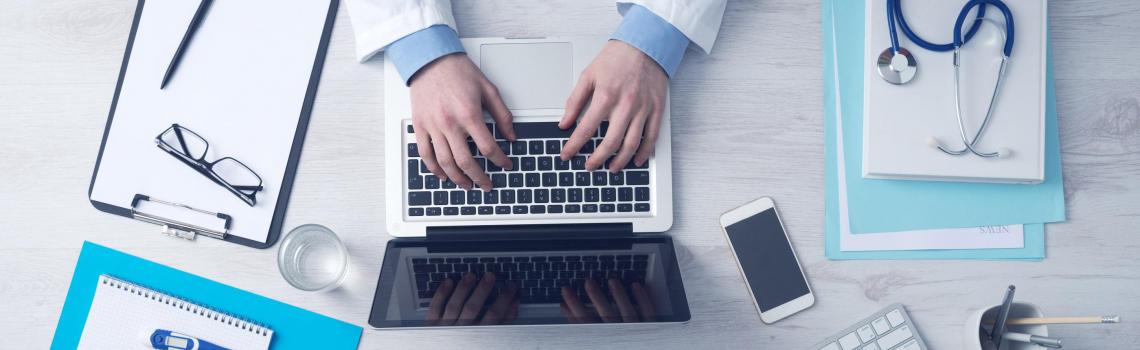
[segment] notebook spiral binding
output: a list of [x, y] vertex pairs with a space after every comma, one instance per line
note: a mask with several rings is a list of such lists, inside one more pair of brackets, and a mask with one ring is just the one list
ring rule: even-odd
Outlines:
[[250, 320], [240, 318], [226, 313], [201, 306], [186, 300], [171, 296], [167, 294], [122, 280], [109, 276], [100, 276], [100, 283], [125, 291], [186, 311], [224, 323], [261, 336], [269, 336], [269, 329]]

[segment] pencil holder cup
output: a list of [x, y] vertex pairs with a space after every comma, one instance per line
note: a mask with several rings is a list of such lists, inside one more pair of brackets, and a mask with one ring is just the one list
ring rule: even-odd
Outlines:
[[[967, 320], [965, 324], [963, 343], [965, 349], [976, 350], [983, 350], [981, 334], [978, 330], [983, 326], [982, 322], [988, 320], [994, 320], [1001, 305], [997, 304], [975, 311]], [[1042, 313], [1036, 305], [1029, 303], [1020, 303], [1016, 302], [1011, 304], [1009, 318], [1042, 317]], [[1048, 336], [1047, 325], [1013, 325], [1006, 327], [1007, 331], [1042, 336]], [[1001, 350], [1045, 350], [1049, 348], [1033, 344], [1017, 342], [1004, 339], [1000, 347]]]

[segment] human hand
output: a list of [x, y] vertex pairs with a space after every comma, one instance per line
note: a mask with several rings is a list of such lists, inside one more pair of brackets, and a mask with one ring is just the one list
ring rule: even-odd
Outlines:
[[450, 180], [464, 189], [471, 189], [474, 184], [486, 191], [491, 189], [492, 183], [484, 169], [475, 158], [468, 146], [469, 136], [487, 160], [505, 169], [512, 169], [512, 164], [508, 157], [499, 147], [484, 121], [482, 112], [484, 108], [488, 110], [500, 131], [508, 140], [515, 141], [511, 113], [501, 98], [497, 89], [464, 54], [451, 54], [437, 59], [420, 70], [411, 80], [410, 87], [412, 117], [416, 140], [422, 159], [429, 171], [442, 180]]
[[[570, 129], [578, 119], [577, 127], [561, 152], [561, 159], [569, 160], [590, 140], [602, 122], [608, 120], [610, 125], [603, 141], [587, 159], [586, 170], [593, 171], [603, 166], [613, 154], [618, 153], [610, 163], [609, 171], [617, 173], [633, 159], [636, 165], [641, 166], [653, 155], [655, 144], [658, 138], [668, 85], [668, 77], [658, 64], [638, 49], [624, 42], [611, 40], [604, 47], [594, 60], [582, 73], [567, 102], [565, 112], [559, 124], [562, 129]], [[588, 101], [590, 106], [582, 115]]]
[[[476, 324], [483, 325], [493, 325], [513, 322], [517, 317], [518, 313], [517, 286], [509, 285], [501, 289], [495, 301], [483, 312], [488, 297], [494, 286], [495, 274], [490, 272], [485, 273], [482, 279], [478, 279], [475, 274], [468, 272], [457, 285], [450, 279], [445, 280], [438, 288], [430, 303], [426, 321], [429, 326], [464, 326]], [[482, 312], [482, 318], [478, 319]]]
[[[619, 279], [612, 278], [607, 281], [612, 298], [618, 309], [616, 313], [610, 301], [594, 279], [588, 279], [585, 284], [587, 295], [594, 307], [593, 311], [586, 308], [573, 290], [568, 287], [563, 287], [561, 292], [563, 300], [560, 308], [570, 323], [598, 323], [603, 321], [607, 323], [622, 322], [626, 323], [641, 322], [652, 322], [655, 317], [655, 310], [648, 292], [640, 282], [633, 282], [630, 286], [630, 292], [628, 292]], [[638, 305], [633, 305], [630, 299], [630, 293]]]

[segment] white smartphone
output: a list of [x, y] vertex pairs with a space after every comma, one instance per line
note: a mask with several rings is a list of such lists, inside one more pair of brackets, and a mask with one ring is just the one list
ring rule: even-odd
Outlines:
[[776, 210], [775, 204], [770, 198], [764, 197], [721, 215], [721, 225], [736, 261], [763, 322], [770, 324], [803, 310], [813, 305], [815, 298], [801, 266]]

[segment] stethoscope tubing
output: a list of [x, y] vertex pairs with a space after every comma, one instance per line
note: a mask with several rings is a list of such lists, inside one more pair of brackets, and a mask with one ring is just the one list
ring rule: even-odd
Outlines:
[[[912, 42], [925, 49], [936, 52], [948, 52], [954, 50], [955, 47], [963, 44], [973, 38], [981, 26], [985, 15], [986, 8], [985, 4], [981, 4], [977, 12], [974, 22], [964, 38], [964, 42], [960, 43], [956, 40], [945, 44], [938, 44], [930, 42], [921, 37], [914, 32], [906, 21], [902, 11], [901, 0], [887, 0], [887, 16], [892, 50], [897, 53], [900, 47], [898, 41], [896, 27], [896, 22], [906, 37]], [[969, 12], [970, 6], [961, 11], [958, 18], [963, 19]], [[956, 26], [956, 33], [960, 33], [960, 26]]]

